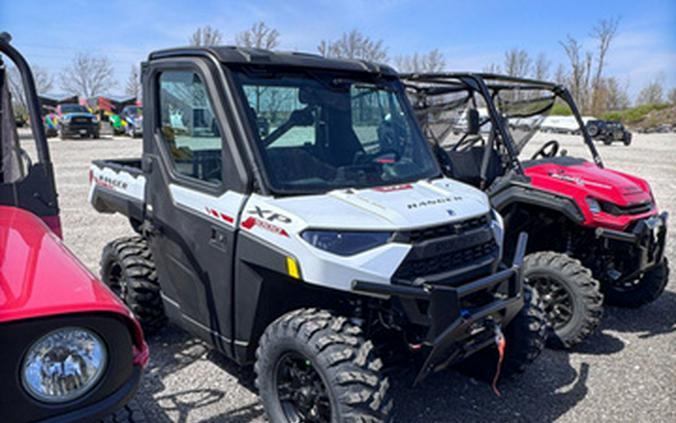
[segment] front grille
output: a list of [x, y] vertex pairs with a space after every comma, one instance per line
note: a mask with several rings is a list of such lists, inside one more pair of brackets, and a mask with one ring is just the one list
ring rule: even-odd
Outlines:
[[498, 247], [495, 240], [491, 240], [472, 247], [455, 251], [418, 259], [406, 258], [395, 274], [394, 279], [413, 282], [417, 278], [431, 275], [435, 275], [453, 271], [477, 262], [482, 259], [489, 257], [494, 257], [497, 255]]
[[479, 217], [453, 223], [425, 228], [399, 233], [398, 237], [401, 241], [414, 244], [430, 240], [451, 236], [461, 235], [472, 230], [488, 226], [489, 224], [489, 218], [487, 214]]
[[87, 124], [91, 123], [91, 119], [86, 117], [80, 117], [76, 118], [72, 118], [70, 121], [71, 124]]
[[628, 215], [635, 215], [644, 213], [648, 212], [652, 210], [652, 202], [647, 202], [625, 206], [621, 206], [611, 203], [605, 202], [601, 204], [601, 206], [603, 211], [607, 213], [611, 214], [615, 216]]

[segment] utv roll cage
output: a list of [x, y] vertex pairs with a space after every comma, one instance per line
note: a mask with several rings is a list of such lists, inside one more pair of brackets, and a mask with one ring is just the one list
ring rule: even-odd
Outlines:
[[[481, 171], [482, 184], [481, 188], [485, 188], [486, 173], [490, 156], [489, 151], [494, 147], [493, 142], [501, 142], [507, 156], [507, 160], [513, 171], [520, 175], [524, 175], [523, 167], [518, 157], [521, 148], [514, 140], [506, 124], [506, 120], [496, 106], [496, 97], [502, 91], [508, 90], [529, 91], [550, 91], [553, 95], [552, 99], [559, 98], [569, 107], [579, 127], [580, 132], [589, 150], [596, 165], [602, 168], [603, 162], [588, 132], [573, 98], [569, 91], [564, 87], [555, 83], [525, 78], [514, 77], [489, 73], [453, 72], [444, 73], [416, 73], [402, 74], [401, 78], [409, 93], [413, 93], [413, 106], [416, 111], [433, 112], [442, 111], [456, 107], [470, 99], [473, 93], [479, 93], [485, 102], [489, 118], [478, 124], [479, 126], [491, 121], [491, 135], [489, 141], [485, 144], [486, 152], [483, 156]], [[468, 92], [468, 98], [447, 103], [430, 104], [429, 98], [448, 94], [464, 92]], [[550, 106], [537, 112], [548, 111], [554, 103], [553, 101]], [[430, 137], [438, 145], [439, 140]], [[530, 115], [520, 115], [514, 117], [527, 117]]]

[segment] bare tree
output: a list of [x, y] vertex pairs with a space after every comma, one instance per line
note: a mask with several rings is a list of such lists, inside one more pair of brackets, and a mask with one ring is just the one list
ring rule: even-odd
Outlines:
[[596, 95], [600, 110], [605, 111], [614, 111], [628, 108], [630, 104], [628, 92], [628, 83], [620, 83], [614, 76], [602, 79]]
[[142, 93], [141, 92], [141, 86], [140, 73], [138, 65], [132, 65], [125, 89], [125, 93], [128, 95], [133, 96], [139, 100]]
[[544, 53], [540, 53], [536, 58], [533, 71], [533, 75], [535, 79], [542, 80], [548, 80], [551, 64], [551, 62], [549, 61]]
[[357, 30], [353, 30], [348, 33], [344, 33], [339, 39], [332, 41], [322, 40], [317, 48], [321, 55], [328, 57], [354, 59], [359, 59], [377, 62], [387, 62], [388, 57], [387, 53], [387, 49], [383, 44], [383, 40], [373, 40], [363, 34]]
[[222, 36], [221, 32], [217, 29], [208, 25], [195, 30], [188, 40], [189, 44], [193, 46], [204, 46], [202, 47], [218, 45], [222, 44]]
[[568, 84], [568, 77], [565, 70], [565, 67], [561, 62], [557, 67], [553, 77], [554, 82], [555, 82], [560, 85], [567, 86]]
[[637, 105], [650, 104], [658, 104], [663, 103], [664, 91], [664, 85], [663, 78], [664, 77], [660, 76], [645, 86], [640, 92], [637, 99]]
[[439, 72], [443, 70], [445, 66], [445, 59], [442, 52], [436, 48], [426, 53], [415, 53], [411, 55], [397, 56], [395, 59], [395, 65], [399, 72]]
[[75, 94], [85, 98], [97, 96], [105, 93], [116, 85], [112, 63], [106, 56], [95, 56], [85, 53], [80, 53], [75, 56], [68, 67], [64, 68], [60, 75], [60, 87], [67, 93]]
[[603, 73], [606, 62], [606, 57], [613, 39], [617, 31], [619, 23], [619, 19], [602, 19], [592, 30], [592, 37], [597, 41], [596, 62], [596, 67], [591, 87], [592, 91], [592, 102], [591, 107], [593, 112], [598, 113], [602, 112], [603, 101], [599, 98], [600, 94], [599, 91], [603, 89]]
[[493, 74], [498, 74], [502, 73], [501, 67], [500, 65], [495, 63], [491, 63], [483, 68], [483, 72]]
[[504, 70], [507, 75], [515, 77], [526, 77], [530, 73], [530, 69], [532, 65], [532, 61], [528, 54], [525, 50], [513, 48], [505, 53], [504, 66]]
[[672, 105], [676, 105], [676, 87], [674, 88], [672, 88], [668, 93], [667, 98], [670, 104], [671, 103]]
[[[16, 111], [23, 113], [27, 112], [27, 105], [20, 73], [16, 67], [10, 65], [8, 72], [8, 80], [9, 88]], [[42, 94], [48, 92], [52, 89], [54, 81], [54, 77], [45, 69], [38, 66], [32, 66], [32, 71], [37, 93]]]
[[244, 47], [265, 49], [272, 50], [279, 46], [279, 32], [275, 29], [267, 26], [263, 20], [255, 23], [247, 30], [243, 31], [236, 35], [235, 41], [238, 46]]
[[587, 105], [589, 83], [592, 64], [592, 55], [588, 52], [584, 53], [582, 44], [568, 34], [566, 41], [560, 42], [568, 58], [570, 66], [570, 71], [568, 81], [568, 85], [572, 95], [576, 102], [582, 110], [588, 110]]

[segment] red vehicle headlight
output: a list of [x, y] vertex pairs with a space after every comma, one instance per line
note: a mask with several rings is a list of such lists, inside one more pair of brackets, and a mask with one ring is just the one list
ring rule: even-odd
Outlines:
[[92, 389], [101, 378], [106, 367], [108, 354], [106, 346], [99, 336], [87, 329], [76, 327], [66, 327], [51, 332], [38, 339], [30, 348], [23, 361], [21, 376], [22, 384], [27, 393], [39, 401], [50, 403], [62, 403], [76, 400]]

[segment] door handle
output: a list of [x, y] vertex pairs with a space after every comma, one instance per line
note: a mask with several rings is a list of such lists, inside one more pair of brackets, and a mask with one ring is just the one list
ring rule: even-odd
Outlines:
[[210, 244], [217, 248], [218, 248], [224, 251], [227, 249], [227, 240], [225, 232], [221, 229], [213, 226], [211, 228]]

